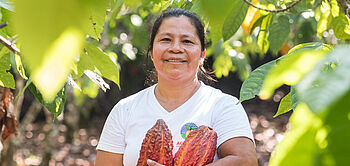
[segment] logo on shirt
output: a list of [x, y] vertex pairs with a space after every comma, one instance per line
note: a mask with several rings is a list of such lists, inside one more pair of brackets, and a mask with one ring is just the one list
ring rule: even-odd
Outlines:
[[199, 127], [195, 124], [191, 122], [184, 124], [182, 127], [180, 132], [183, 139], [185, 139], [190, 132], [198, 128]]

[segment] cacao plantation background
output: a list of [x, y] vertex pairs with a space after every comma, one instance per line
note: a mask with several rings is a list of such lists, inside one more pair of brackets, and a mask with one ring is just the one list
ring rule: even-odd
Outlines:
[[247, 111], [255, 138], [259, 164], [263, 166], [268, 165], [348, 165], [350, 152], [350, 106], [350, 2], [345, 0], [177, 0], [27, 0], [0, 0], [0, 136], [0, 164], [8, 166], [17, 165], [93, 165], [96, 153], [95, 149], [105, 120], [112, 107], [121, 99], [146, 87], [147, 75], [152, 63], [147, 57], [147, 47], [150, 29], [155, 18], [164, 10], [170, 8], [183, 8], [195, 12], [203, 19], [207, 32], [207, 59], [206, 64], [218, 81], [213, 86], [238, 97]]

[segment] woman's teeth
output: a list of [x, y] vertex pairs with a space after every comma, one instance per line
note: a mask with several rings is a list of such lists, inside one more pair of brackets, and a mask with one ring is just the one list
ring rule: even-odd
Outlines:
[[187, 62], [184, 60], [165, 60], [168, 62]]

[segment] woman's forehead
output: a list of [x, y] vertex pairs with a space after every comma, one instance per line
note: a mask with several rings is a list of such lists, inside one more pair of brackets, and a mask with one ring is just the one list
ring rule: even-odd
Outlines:
[[182, 36], [195, 37], [197, 36], [196, 28], [195, 27], [192, 23], [190, 19], [186, 16], [181, 16], [177, 17], [173, 16], [172, 17], [168, 17], [163, 20], [158, 30], [158, 35], [171, 35], [175, 33], [177, 34], [181, 34]]

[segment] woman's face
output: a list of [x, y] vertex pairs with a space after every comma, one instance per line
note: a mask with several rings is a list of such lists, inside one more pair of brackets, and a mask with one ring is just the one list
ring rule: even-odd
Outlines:
[[181, 16], [177, 17], [171, 17], [165, 18], [159, 28], [154, 40], [153, 47], [151, 54], [151, 57], [158, 74], [158, 81], [169, 81], [169, 83], [180, 83], [186, 81], [192, 81], [197, 79], [197, 73], [199, 65], [203, 63], [204, 57], [201, 50], [201, 43], [194, 26], [186, 16]]

